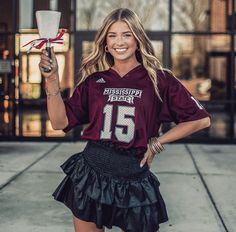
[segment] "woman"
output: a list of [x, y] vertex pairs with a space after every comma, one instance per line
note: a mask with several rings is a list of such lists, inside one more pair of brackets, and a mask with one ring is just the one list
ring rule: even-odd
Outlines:
[[[167, 221], [168, 217], [165, 204], [159, 190], [160, 183], [156, 177], [150, 170], [150, 165], [155, 155], [164, 149], [163, 145], [179, 139], [210, 126], [210, 120], [207, 112], [190, 94], [170, 72], [163, 71], [155, 55], [150, 41], [146, 35], [137, 15], [128, 9], [117, 9], [110, 13], [105, 19], [95, 38], [95, 46], [93, 52], [83, 60], [80, 71], [80, 81], [71, 98], [63, 101], [60, 94], [57, 61], [52, 48], [52, 61], [48, 57], [46, 51], [43, 52], [39, 66], [42, 74], [46, 79], [46, 87], [48, 111], [50, 120], [54, 129], [62, 129], [66, 132], [78, 125], [88, 123], [87, 127], [83, 132], [82, 138], [89, 140], [83, 152], [71, 156], [61, 167], [67, 175], [53, 194], [54, 198], [69, 207], [73, 214], [75, 232], [104, 231], [104, 227], [119, 226], [124, 232], [156, 232], [159, 228], [159, 224]], [[176, 126], [164, 134], [158, 137], [158, 132], [161, 122], [176, 122]], [[44, 68], [50, 68], [50, 73], [44, 72]]]

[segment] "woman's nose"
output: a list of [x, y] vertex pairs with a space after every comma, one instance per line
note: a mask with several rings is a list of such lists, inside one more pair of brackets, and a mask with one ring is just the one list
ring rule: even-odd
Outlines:
[[116, 40], [116, 44], [119, 45], [123, 45], [124, 44], [124, 40], [123, 40], [122, 36], [117, 36]]

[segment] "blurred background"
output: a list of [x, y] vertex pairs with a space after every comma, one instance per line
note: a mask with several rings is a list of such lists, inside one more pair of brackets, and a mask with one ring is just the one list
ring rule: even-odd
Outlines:
[[[211, 127], [196, 133], [184, 139], [185, 142], [226, 143], [234, 143], [236, 139], [236, 119], [235, 115], [236, 107], [235, 97], [236, 87], [235, 59], [236, 17], [236, 9], [235, 0], [122, 0], [9, 0], [0, 2], [0, 140], [8, 141], [13, 140], [18, 141], [22, 140], [49, 141], [70, 141], [79, 140], [83, 127], [78, 127], [65, 135], [62, 131], [53, 131], [46, 112], [46, 97], [44, 89], [45, 84], [38, 68], [40, 57], [40, 50], [33, 49], [30, 54], [26, 54], [26, 48], [21, 47], [26, 43], [38, 37], [35, 15], [36, 10], [57, 10], [62, 12], [60, 27], [66, 28], [67, 32], [64, 37], [65, 45], [54, 45], [59, 64], [60, 79], [63, 98], [71, 95], [78, 78], [77, 74], [82, 56], [88, 54], [91, 50], [95, 34], [105, 16], [112, 10], [119, 7], [127, 7], [135, 11], [140, 17], [148, 35], [152, 42], [157, 56], [165, 68], [170, 68], [196, 99], [200, 101], [212, 116], [212, 123]], [[161, 132], [168, 130], [174, 124], [166, 124], [161, 128]]]

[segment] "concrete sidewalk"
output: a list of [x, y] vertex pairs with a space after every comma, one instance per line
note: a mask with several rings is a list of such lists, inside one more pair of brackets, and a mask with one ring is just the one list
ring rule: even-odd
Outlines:
[[[169, 222], [160, 225], [160, 232], [236, 232], [236, 145], [216, 145], [168, 144], [164, 152], [155, 158], [152, 166], [152, 170], [158, 177], [161, 184], [160, 190], [165, 200], [167, 206], [169, 217]], [[73, 232], [73, 228], [70, 211], [63, 205], [53, 200], [51, 194], [64, 176], [59, 166], [71, 155], [82, 150], [85, 144], [80, 142], [76, 143], [42, 143], [28, 142], [24, 143], [8, 142], [0, 142], [0, 232]], [[117, 232], [120, 230], [114, 227], [110, 232]]]

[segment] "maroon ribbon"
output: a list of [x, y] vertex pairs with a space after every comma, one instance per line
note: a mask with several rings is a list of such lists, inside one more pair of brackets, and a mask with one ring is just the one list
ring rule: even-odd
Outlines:
[[64, 43], [62, 38], [66, 30], [65, 29], [61, 29], [60, 32], [57, 37], [53, 38], [45, 39], [47, 38], [41, 38], [33, 40], [22, 46], [24, 47], [30, 44], [30, 48], [27, 51], [27, 53], [29, 53], [33, 47], [37, 49], [41, 49], [43, 45], [49, 42], [50, 43], [62, 44]]

